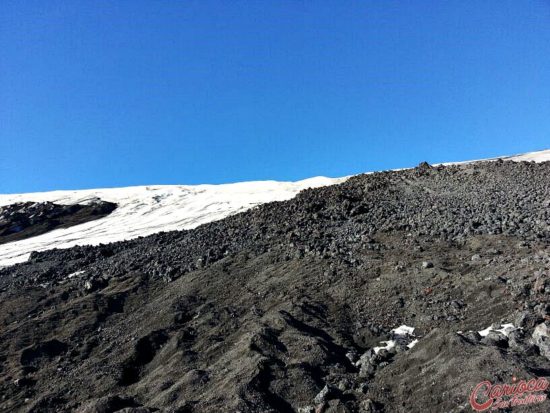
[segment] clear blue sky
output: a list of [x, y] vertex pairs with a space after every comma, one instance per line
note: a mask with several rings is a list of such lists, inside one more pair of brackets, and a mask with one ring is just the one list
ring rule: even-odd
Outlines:
[[263, 179], [294, 180], [318, 175], [340, 176], [367, 171], [412, 166], [423, 160], [434, 162], [471, 159], [550, 148], [550, 2], [546, 1], [225, 1], [104, 1], [4, 0], [0, 2], [0, 193], [131, 185], [217, 183]]

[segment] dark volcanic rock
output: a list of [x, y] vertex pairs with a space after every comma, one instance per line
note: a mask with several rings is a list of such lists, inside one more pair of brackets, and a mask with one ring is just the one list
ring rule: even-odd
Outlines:
[[23, 351], [20, 358], [21, 365], [26, 366], [33, 365], [37, 365], [41, 359], [50, 359], [56, 356], [63, 354], [67, 349], [67, 345], [55, 339], [53, 339], [45, 342], [34, 345], [31, 347], [24, 350]]
[[70, 205], [60, 205], [49, 202], [39, 203], [25, 202], [27, 203], [18, 203], [0, 207], [0, 244], [25, 239], [45, 233], [57, 228], [65, 228], [101, 218], [109, 214], [116, 208], [116, 204], [103, 201], [98, 201], [85, 205], [76, 204]]
[[[546, 377], [550, 372], [543, 322], [548, 315], [549, 301], [547, 277], [550, 264], [550, 163], [491, 162], [447, 167], [422, 166], [409, 170], [357, 176], [340, 185], [304, 191], [290, 201], [271, 203], [189, 231], [162, 233], [131, 241], [34, 253], [29, 261], [0, 271], [0, 411], [95, 411], [240, 412], [347, 411], [352, 412], [455, 412], [467, 410], [469, 393], [482, 380], [505, 384], [513, 378]], [[374, 355], [373, 348], [395, 338], [391, 330], [403, 324], [414, 327], [415, 347], [398, 342], [394, 348]], [[505, 338], [498, 335], [484, 340], [474, 331], [510, 322], [522, 327]], [[548, 404], [530, 406], [532, 412], [548, 412]]]

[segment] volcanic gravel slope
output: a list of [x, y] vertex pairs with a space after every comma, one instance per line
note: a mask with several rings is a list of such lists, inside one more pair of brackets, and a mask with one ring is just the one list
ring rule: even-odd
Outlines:
[[[307, 190], [288, 201], [271, 203], [188, 231], [162, 233], [126, 242], [33, 253], [28, 262], [0, 270], [0, 407], [1, 411], [166, 412], [471, 412], [468, 397], [476, 384], [486, 379], [494, 383], [511, 383], [513, 378], [550, 377], [550, 302], [550, 163], [504, 162], [498, 161], [433, 168], [424, 163], [415, 169], [356, 176], [339, 185]], [[474, 332], [493, 325], [495, 330], [507, 322], [518, 328], [505, 334], [494, 331], [483, 337]], [[512, 411], [548, 412], [550, 401], [526, 407], [514, 407]], [[414, 327], [414, 337], [397, 336], [391, 330], [402, 325]], [[389, 338], [395, 338], [396, 346], [375, 352]]]

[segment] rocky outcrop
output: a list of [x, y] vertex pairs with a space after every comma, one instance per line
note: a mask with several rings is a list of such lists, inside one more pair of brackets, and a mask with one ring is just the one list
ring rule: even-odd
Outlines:
[[0, 207], [0, 244], [25, 239], [45, 233], [57, 228], [65, 228], [101, 218], [109, 214], [116, 208], [116, 204], [102, 201], [97, 201], [92, 203], [84, 205], [79, 204], [67, 205], [60, 205], [49, 202], [39, 203], [28, 202], [24, 203], [18, 203]]

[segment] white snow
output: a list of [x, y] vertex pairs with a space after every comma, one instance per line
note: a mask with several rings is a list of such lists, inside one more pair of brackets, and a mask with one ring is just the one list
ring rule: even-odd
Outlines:
[[118, 208], [106, 217], [93, 221], [63, 229], [57, 229], [47, 233], [27, 239], [0, 245], [0, 267], [26, 261], [31, 251], [41, 251], [54, 248], [67, 248], [77, 245], [94, 245], [131, 239], [164, 231], [188, 229], [238, 213], [264, 203], [292, 199], [300, 190], [336, 184], [344, 181], [348, 178], [336, 178], [316, 177], [296, 182], [257, 181], [231, 184], [186, 186], [182, 185], [166, 186], [143, 186], [120, 188], [62, 191], [8, 195], [0, 195], [0, 206], [21, 202], [43, 202], [48, 201], [60, 204], [68, 204], [87, 203], [97, 199], [118, 203]]
[[[385, 344], [382, 346], [372, 348], [377, 355], [382, 349], [386, 350], [390, 350], [396, 346], [398, 340], [407, 340], [415, 336], [413, 333], [416, 328], [408, 326], [402, 325], [398, 327], [391, 330], [392, 335], [394, 336], [395, 340], [382, 341], [380, 344]], [[419, 342], [416, 338], [406, 345], [409, 348], [411, 348]]]
[[511, 160], [516, 162], [525, 161], [532, 161], [538, 163], [543, 162], [550, 161], [550, 150], [545, 150], [541, 151], [533, 152], [511, 156], [502, 158], [504, 160]]
[[480, 335], [480, 336], [484, 337], [488, 335], [491, 330], [492, 332], [492, 328], [490, 327], [487, 328], [483, 330], [481, 330], [478, 332]]
[[481, 335], [480, 336], [484, 337], [486, 336], [492, 331], [500, 332], [502, 334], [506, 336], [508, 336], [510, 332], [511, 332], [517, 329], [516, 328], [513, 324], [507, 323], [508, 324], [504, 324], [500, 325], [500, 328], [494, 328], [493, 326], [489, 326], [489, 327], [477, 332]]
[[406, 346], [410, 349], [414, 347], [419, 341], [418, 339], [414, 339], [414, 340]]
[[415, 328], [411, 327], [404, 325], [402, 325], [390, 331], [394, 334], [398, 336], [408, 336], [413, 335], [414, 329]]
[[[77, 245], [94, 245], [131, 239], [163, 231], [189, 229], [251, 208], [264, 203], [292, 199], [300, 190], [341, 183], [350, 177], [334, 178], [317, 177], [295, 182], [261, 181], [219, 185], [207, 185], [187, 186], [183, 185], [163, 186], [142, 186], [122, 188], [62, 191], [8, 195], [0, 195], [0, 206], [21, 202], [43, 202], [48, 201], [60, 204], [84, 203], [99, 199], [117, 203], [119, 207], [107, 217], [65, 229], [58, 229], [42, 235], [23, 240], [0, 245], [0, 267], [26, 261], [31, 251], [41, 251], [54, 248], [67, 248]], [[550, 150], [545, 150], [500, 158], [505, 160], [518, 161], [533, 161], [537, 162], [550, 161]]]
[[85, 271], [81, 270], [79, 271], [77, 271], [72, 273], [68, 275], [67, 274], [67, 278], [73, 278], [80, 275], [85, 273]]
[[382, 341], [381, 344], [385, 344], [384, 346], [380, 346], [372, 348], [377, 355], [383, 349], [388, 351], [392, 349], [396, 345], [396, 341], [394, 340], [390, 340], [386, 341]]
[[456, 165], [472, 163], [484, 161], [495, 161], [501, 159], [507, 161], [521, 162], [524, 161], [528, 162], [532, 161], [538, 163], [550, 161], [550, 148], [549, 150], [545, 150], [514, 155], [492, 158], [465, 161], [457, 162], [450, 162], [439, 164], [442, 165]]

